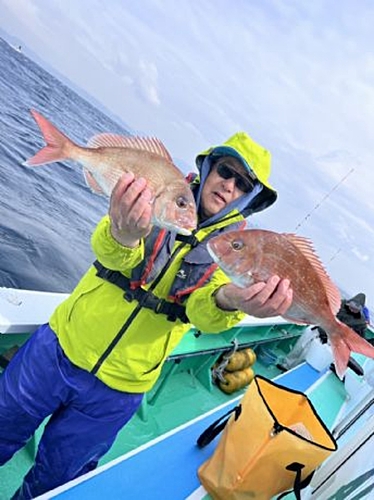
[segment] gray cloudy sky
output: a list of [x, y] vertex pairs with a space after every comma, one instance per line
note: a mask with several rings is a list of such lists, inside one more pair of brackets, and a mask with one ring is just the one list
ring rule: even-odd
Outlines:
[[369, 307], [374, 305], [374, 224], [372, 187], [374, 179], [372, 143], [374, 118], [374, 2], [366, 0], [201, 0], [16, 0], [0, 0], [0, 26], [23, 43], [27, 55], [27, 47], [119, 116], [136, 131], [161, 138], [172, 155], [192, 165], [197, 152], [226, 139], [238, 130], [244, 130], [273, 153], [272, 182], [279, 192], [279, 201], [270, 209], [254, 219], [256, 224], [278, 231], [295, 231], [310, 238], [333, 280], [350, 293], [367, 292]]

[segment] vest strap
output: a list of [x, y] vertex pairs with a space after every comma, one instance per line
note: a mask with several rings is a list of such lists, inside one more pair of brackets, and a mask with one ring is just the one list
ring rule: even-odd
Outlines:
[[128, 302], [132, 302], [135, 299], [141, 306], [152, 310], [157, 314], [165, 314], [168, 320], [174, 322], [178, 319], [185, 323], [190, 323], [185, 311], [185, 306], [167, 301], [159, 298], [151, 292], [139, 287], [135, 289], [131, 289], [131, 283], [130, 279], [123, 275], [121, 272], [108, 269], [97, 260], [93, 264], [97, 271], [97, 276], [115, 285], [124, 291], [124, 297]]
[[175, 238], [178, 241], [189, 244], [192, 247], [190, 248], [195, 248], [200, 242], [193, 234], [189, 235], [187, 235], [177, 234]]

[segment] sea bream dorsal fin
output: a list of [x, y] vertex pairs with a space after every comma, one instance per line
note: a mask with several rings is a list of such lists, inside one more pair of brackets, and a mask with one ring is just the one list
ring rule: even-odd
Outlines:
[[332, 282], [323, 265], [316, 253], [311, 240], [307, 238], [291, 233], [282, 233], [286, 238], [300, 250], [317, 272], [323, 282], [324, 287], [326, 290], [331, 309], [334, 315], [336, 315], [340, 308], [341, 304], [341, 296], [339, 290], [336, 285]]
[[118, 134], [106, 133], [102, 133], [96, 135], [89, 139], [87, 146], [91, 148], [106, 147], [117, 147], [128, 148], [151, 152], [160, 156], [171, 162], [173, 161], [169, 153], [161, 141], [154, 137], [123, 136]]

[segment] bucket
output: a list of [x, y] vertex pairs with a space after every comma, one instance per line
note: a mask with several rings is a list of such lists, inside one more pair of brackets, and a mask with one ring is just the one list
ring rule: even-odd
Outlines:
[[307, 363], [313, 368], [319, 372], [320, 372], [328, 368], [333, 361], [333, 357], [331, 347], [327, 344], [322, 344], [318, 338], [315, 338], [311, 343], [305, 358]]

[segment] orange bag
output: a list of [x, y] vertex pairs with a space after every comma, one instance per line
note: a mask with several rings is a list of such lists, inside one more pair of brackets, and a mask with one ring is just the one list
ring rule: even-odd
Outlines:
[[257, 375], [252, 382], [238, 406], [234, 408], [235, 414], [230, 416], [227, 423], [218, 423], [223, 417], [213, 424], [198, 439], [199, 447], [205, 446], [224, 427], [222, 436], [212, 456], [198, 469], [198, 475], [202, 484], [214, 500], [269, 500], [275, 495], [293, 488], [295, 492], [299, 491], [301, 484], [337, 447], [335, 440], [318, 415], [309, 399], [302, 393], [286, 388]]

